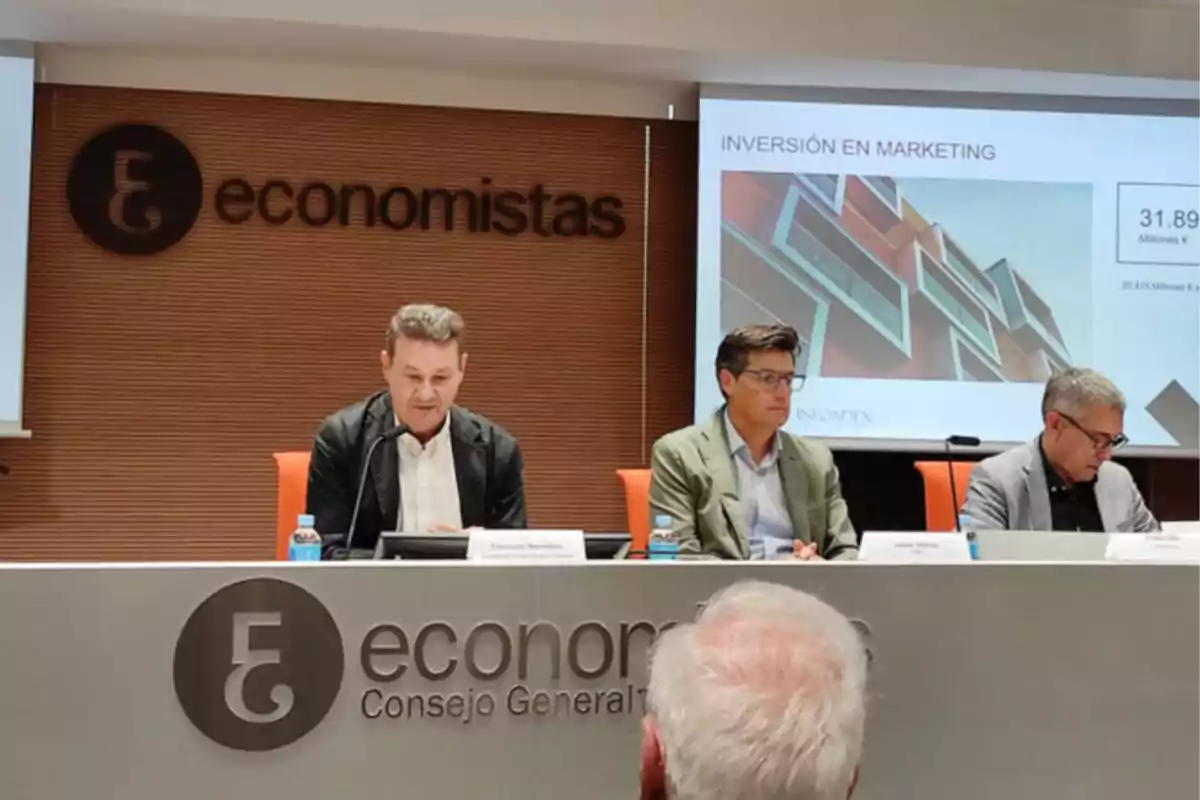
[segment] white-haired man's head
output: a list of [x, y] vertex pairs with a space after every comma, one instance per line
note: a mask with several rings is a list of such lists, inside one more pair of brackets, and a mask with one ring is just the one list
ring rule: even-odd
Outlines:
[[1042, 409], [1044, 428], [1040, 441], [1043, 453], [1059, 476], [1069, 483], [1085, 483], [1095, 478], [1102, 464], [1128, 441], [1123, 429], [1126, 401], [1119, 389], [1106, 377], [1092, 369], [1072, 367], [1059, 371], [1048, 380], [1043, 396]]
[[814, 596], [783, 586], [760, 582], [742, 582], [715, 593], [693, 622], [664, 631], [652, 649], [642, 752], [642, 800], [846, 800], [857, 782], [866, 710], [867, 653], [860, 634], [844, 615]]

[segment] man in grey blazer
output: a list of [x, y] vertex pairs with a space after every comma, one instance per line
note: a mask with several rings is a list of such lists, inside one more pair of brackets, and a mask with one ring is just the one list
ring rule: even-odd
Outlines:
[[973, 469], [962, 513], [976, 530], [1015, 530], [1117, 532], [1143, 532], [1159, 530], [1159, 524], [1146, 506], [1133, 478], [1125, 468], [1111, 461], [1113, 452], [1128, 442], [1123, 430], [1124, 396], [1110, 380], [1091, 369], [1068, 368], [1052, 376], [1046, 386], [1042, 402], [1043, 432], [1036, 440], [985, 460]]
[[789, 417], [791, 396], [804, 379], [795, 370], [800, 338], [794, 329], [783, 325], [756, 325], [729, 332], [717, 351], [716, 373], [727, 404], [702, 423], [665, 435], [653, 447], [650, 495], [651, 516], [667, 515], [679, 540], [681, 557], [743, 560], [784, 558], [804, 560], [847, 559], [857, 556], [857, 538], [849, 518], [832, 456], [827, 447], [780, 430]]

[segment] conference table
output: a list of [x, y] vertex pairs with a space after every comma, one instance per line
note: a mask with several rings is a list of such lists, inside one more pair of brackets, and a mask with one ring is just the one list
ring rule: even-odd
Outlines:
[[5, 800], [281, 797], [297, 800], [355, 797], [593, 800], [636, 797], [647, 646], [662, 627], [688, 619], [713, 591], [741, 579], [775, 581], [817, 593], [857, 622], [871, 655], [870, 710], [859, 800], [1085, 800], [1125, 800], [1140, 796], [1192, 800], [1200, 795], [1200, 566], [1085, 563], [865, 564], [622, 562], [535, 566], [401, 562], [273, 563], [0, 565], [0, 772]]

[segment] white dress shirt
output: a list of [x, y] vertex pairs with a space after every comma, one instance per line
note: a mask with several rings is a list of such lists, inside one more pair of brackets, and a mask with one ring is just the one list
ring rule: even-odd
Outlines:
[[781, 451], [780, 435], [776, 433], [771, 446], [763, 460], [756, 465], [750, 454], [748, 446], [735, 429], [726, 410], [724, 420], [732, 457], [736, 468], [739, 502], [744, 514], [752, 560], [767, 560], [790, 557], [794, 548], [794, 534], [778, 464]]
[[462, 528], [461, 510], [450, 435], [450, 425], [448, 416], [438, 433], [423, 446], [412, 434], [404, 434], [397, 441], [401, 506], [397, 523], [398, 530], [407, 533], [430, 533], [435, 525], [447, 525], [456, 530]]

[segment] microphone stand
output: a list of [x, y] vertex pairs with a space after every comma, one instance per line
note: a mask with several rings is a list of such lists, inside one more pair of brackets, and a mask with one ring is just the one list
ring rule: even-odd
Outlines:
[[951, 446], [979, 447], [980, 439], [976, 437], [957, 435], [951, 435], [944, 440], [945, 458], [949, 476], [949, 481], [952, 503], [951, 508], [954, 516], [956, 532], [962, 533], [961, 523], [959, 510], [960, 506], [952, 455]]
[[407, 425], [400, 424], [377, 436], [372, 442], [368, 448], [362, 464], [362, 468], [357, 493], [347, 534], [346, 551], [346, 557], [350, 559], [353, 548], [353, 538], [369, 473], [370, 462], [376, 448], [383, 442], [397, 438], [410, 430]]

